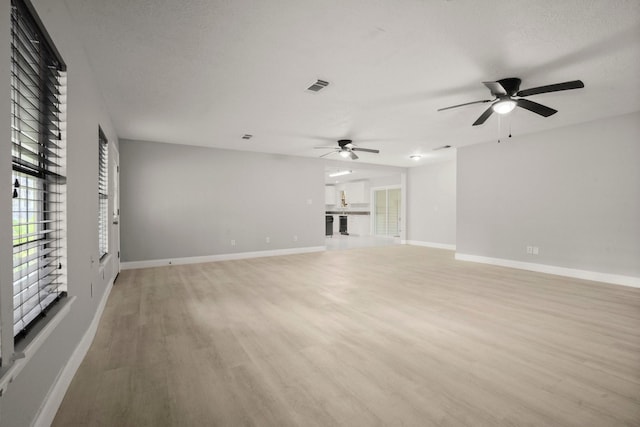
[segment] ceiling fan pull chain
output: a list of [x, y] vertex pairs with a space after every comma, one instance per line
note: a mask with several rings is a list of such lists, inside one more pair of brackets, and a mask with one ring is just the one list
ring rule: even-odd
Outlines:
[[500, 143], [501, 143], [501, 115], [498, 115], [498, 138], [497, 142]]

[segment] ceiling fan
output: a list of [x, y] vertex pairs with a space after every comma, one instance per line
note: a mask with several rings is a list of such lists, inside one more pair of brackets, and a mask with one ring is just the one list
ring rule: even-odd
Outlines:
[[499, 114], [506, 114], [510, 112], [517, 106], [538, 114], [544, 117], [548, 117], [556, 113], [557, 110], [524, 98], [524, 97], [545, 93], [583, 88], [584, 84], [581, 80], [577, 80], [531, 88], [523, 90], [519, 90], [521, 79], [517, 78], [507, 78], [492, 82], [482, 82], [495, 98], [465, 103], [438, 109], [437, 112], [473, 104], [492, 102], [491, 106], [486, 110], [480, 116], [473, 124], [473, 126], [481, 125], [495, 112]]
[[342, 139], [337, 141], [339, 147], [329, 146], [324, 146], [314, 147], [314, 149], [330, 149], [334, 150], [319, 157], [324, 157], [334, 153], [338, 153], [341, 157], [345, 158], [349, 157], [353, 160], [360, 158], [353, 152], [356, 151], [372, 153], [379, 153], [379, 150], [375, 149], [362, 148], [358, 147], [353, 144], [352, 140], [348, 139]]

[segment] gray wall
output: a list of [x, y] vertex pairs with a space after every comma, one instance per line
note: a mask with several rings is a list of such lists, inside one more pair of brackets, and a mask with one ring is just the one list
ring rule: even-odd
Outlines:
[[[73, 32], [73, 24], [63, 0], [32, 0], [44, 24], [68, 66], [67, 151], [67, 197], [68, 205], [67, 228], [67, 254], [68, 288], [69, 295], [77, 298], [70, 308], [70, 312], [45, 341], [23, 370], [14, 380], [0, 399], [0, 426], [26, 426], [32, 423], [54, 382], [87, 330], [96, 312], [99, 303], [115, 273], [113, 269], [114, 257], [109, 256], [104, 263], [105, 278], [100, 271], [100, 262], [90, 262], [97, 259], [98, 247], [97, 225], [98, 125], [102, 126], [108, 139], [115, 143], [117, 139], [92, 76], [92, 72], [79, 38]], [[0, 70], [0, 96], [4, 101], [0, 103], [0, 133], [5, 141], [10, 139], [8, 89], [10, 82], [8, 67], [8, 48], [10, 41], [9, 1], [4, 1], [0, 7], [0, 39], [2, 60]], [[11, 258], [6, 256], [10, 239], [6, 232], [11, 210], [10, 191], [2, 191], [0, 199], [0, 225], [3, 248], [0, 252], [0, 271], [3, 287], [11, 281]], [[10, 145], [4, 142], [0, 147], [0, 170], [2, 174], [0, 189], [5, 190], [10, 166]], [[11, 355], [2, 353], [5, 363]]]
[[[457, 248], [458, 253], [529, 262], [613, 274], [640, 277], [640, 112], [623, 116], [514, 138], [499, 144], [493, 142], [458, 149]], [[527, 255], [525, 247], [532, 244], [540, 248], [540, 255]]]
[[[324, 164], [321, 160], [295, 157], [148, 142], [121, 140], [121, 195], [122, 261], [153, 260], [271, 250], [324, 246]], [[236, 246], [231, 245], [231, 239], [236, 240]]]
[[456, 245], [456, 159], [421, 166], [410, 168], [407, 175], [407, 204], [408, 208], [407, 227], [407, 240], [428, 243]]

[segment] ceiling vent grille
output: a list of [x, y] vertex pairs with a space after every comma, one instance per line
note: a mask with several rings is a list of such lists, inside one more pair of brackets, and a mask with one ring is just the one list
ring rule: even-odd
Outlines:
[[307, 88], [307, 90], [315, 92], [317, 92], [325, 88], [329, 85], [329, 82], [322, 80], [318, 80], [313, 84]]
[[254, 136], [250, 134], [244, 134], [242, 137], [243, 140], [248, 140], [252, 138]]

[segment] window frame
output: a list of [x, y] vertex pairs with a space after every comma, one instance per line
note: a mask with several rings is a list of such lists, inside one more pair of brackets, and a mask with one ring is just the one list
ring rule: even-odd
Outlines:
[[[29, 0], [10, 0], [10, 77], [11, 155], [12, 222], [11, 227], [13, 260], [2, 265], [12, 266], [12, 285], [5, 285], [0, 295], [0, 372], [4, 373], [18, 360], [25, 357], [24, 350], [38, 345], [40, 333], [60, 320], [58, 315], [51, 316], [44, 322], [45, 315], [64, 311], [65, 304], [54, 304], [66, 297], [66, 66]], [[0, 387], [2, 393], [6, 379], [3, 375]]]

